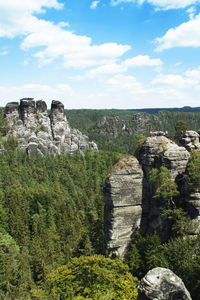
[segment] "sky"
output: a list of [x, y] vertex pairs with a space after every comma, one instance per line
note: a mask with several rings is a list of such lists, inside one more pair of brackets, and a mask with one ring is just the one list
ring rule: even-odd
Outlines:
[[124, 109], [163, 107], [200, 106], [200, 0], [36, 0], [0, 0], [0, 106], [5, 106], [7, 102], [17, 101], [25, 97], [31, 97], [36, 100], [44, 99], [50, 108], [51, 100], [60, 100], [67, 109], [89, 108], [94, 109], [107, 109], [111, 108]]

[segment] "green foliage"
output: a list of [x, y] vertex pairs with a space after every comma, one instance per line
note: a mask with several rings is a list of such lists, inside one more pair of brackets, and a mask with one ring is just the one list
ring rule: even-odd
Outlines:
[[[170, 138], [174, 138], [176, 129], [177, 120], [180, 120], [187, 125], [188, 130], [198, 130], [200, 127], [200, 114], [196, 112], [159, 111], [159, 113], [149, 114], [146, 119], [144, 118], [140, 120], [133, 120], [133, 116], [136, 112], [133, 110], [118, 110], [112, 109], [110, 110], [67, 110], [66, 115], [71, 126], [78, 129], [88, 135], [90, 139], [95, 141], [100, 149], [106, 151], [116, 151], [122, 153], [130, 154], [134, 155], [136, 150], [137, 136], [141, 134], [145, 136], [149, 136], [150, 131], [168, 131], [168, 135]], [[106, 117], [106, 123], [99, 128], [96, 124], [104, 117]], [[123, 130], [121, 124], [125, 122], [125, 123], [128, 128], [128, 131]], [[144, 114], [141, 111], [141, 116]]]
[[182, 121], [177, 121], [175, 128], [175, 137], [177, 141], [179, 141], [181, 137], [185, 132], [187, 130], [187, 126], [186, 122]]
[[179, 194], [176, 183], [172, 180], [171, 175], [169, 171], [166, 167], [162, 166], [161, 165], [160, 169], [152, 169], [149, 174], [149, 179], [151, 186], [152, 184], [153, 192], [153, 198], [160, 200], [164, 202], [167, 208], [171, 207], [175, 207], [175, 205], [174, 198], [178, 196]]
[[124, 265], [120, 260], [112, 260], [100, 255], [96, 255], [92, 256], [82, 256], [78, 258], [73, 258], [70, 263], [57, 269], [47, 276], [47, 281], [52, 299], [117, 299], [136, 299], [137, 295], [137, 288], [138, 280], [131, 275], [128, 271], [128, 266]]
[[128, 265], [133, 276], [137, 276], [137, 277], [141, 278], [148, 272], [149, 268], [147, 261], [148, 261], [148, 258], [154, 250], [155, 249], [161, 244], [160, 240], [157, 234], [148, 235], [140, 234], [138, 233], [135, 239], [133, 244], [130, 247], [126, 255], [125, 260], [125, 261]]
[[195, 234], [196, 227], [194, 223], [192, 222], [190, 218], [188, 218], [186, 212], [181, 208], [176, 208], [174, 209], [167, 209], [162, 212], [161, 216], [163, 219], [167, 219], [171, 224], [171, 237], [183, 236], [187, 236], [189, 234]]
[[183, 238], [179, 237], [164, 244], [159, 246], [153, 250], [151, 254], [148, 258], [147, 262], [149, 269], [159, 266], [171, 269], [173, 272], [181, 278], [190, 292], [193, 299], [198, 300], [200, 299], [200, 282], [199, 278], [200, 270], [200, 251], [199, 253], [200, 245], [200, 241], [199, 237], [192, 237], [186, 236]]
[[4, 136], [8, 133], [9, 129], [9, 125], [4, 115], [5, 113], [5, 112], [4, 108], [0, 108], [0, 136]]
[[154, 234], [155, 235], [144, 235], [138, 234], [133, 244], [130, 248], [126, 256], [125, 261], [129, 266], [131, 273], [141, 278], [151, 269], [155, 267], [161, 267], [168, 268], [181, 278], [190, 292], [193, 299], [200, 300], [200, 282], [199, 278], [200, 266], [200, 236], [189, 236], [184, 233], [184, 236], [182, 233], [179, 237], [172, 239], [162, 245], [158, 236]]
[[[105, 153], [107, 152], [94, 153], [90, 151], [86, 152], [84, 156], [79, 153], [75, 155], [66, 155], [54, 156], [50, 155], [45, 157], [28, 157], [25, 152], [16, 151], [16, 139], [9, 138], [5, 146], [7, 150], [0, 155], [0, 228], [6, 230], [8, 235], [14, 242], [19, 251], [16, 257], [17, 266], [16, 273], [18, 278], [25, 278], [16, 281], [15, 273], [11, 273], [12, 282], [17, 286], [17, 291], [22, 295], [28, 292], [31, 282], [35, 282], [37, 285], [42, 283], [49, 272], [58, 267], [69, 262], [70, 258], [74, 256], [87, 255], [95, 253], [101, 253], [103, 236], [103, 211], [104, 205], [102, 197], [102, 191], [104, 182], [107, 175], [111, 170], [113, 165], [117, 162], [121, 155], [116, 153]], [[4, 284], [1, 290], [8, 299], [12, 299], [12, 291], [7, 291]], [[39, 289], [35, 288], [36, 294], [40, 294]], [[6, 265], [2, 270], [7, 269]]]
[[189, 183], [190, 190], [193, 191], [197, 190], [198, 192], [200, 189], [200, 153], [197, 151], [193, 151], [188, 166], [187, 170], [189, 175], [190, 182]]
[[146, 141], [147, 137], [142, 134], [140, 134], [135, 138], [137, 138], [136, 143], [136, 149], [135, 153], [136, 157], [138, 157], [140, 150], [144, 142]]

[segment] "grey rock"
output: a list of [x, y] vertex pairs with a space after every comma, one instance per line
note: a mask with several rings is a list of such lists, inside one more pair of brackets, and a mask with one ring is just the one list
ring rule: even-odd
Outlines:
[[19, 107], [19, 103], [17, 102], [11, 102], [7, 104], [5, 109], [5, 113], [8, 114], [12, 114], [12, 113], [17, 111], [18, 112]]
[[200, 149], [199, 137], [199, 133], [195, 132], [196, 131], [188, 130], [190, 131], [186, 131], [181, 138], [179, 142], [180, 142], [181, 145], [185, 147], [188, 151], [190, 151], [194, 149]]
[[47, 107], [46, 102], [42, 100], [38, 100], [37, 102], [36, 100], [36, 112], [39, 113], [43, 113], [47, 111]]
[[104, 185], [104, 200], [105, 204], [104, 213], [104, 251], [111, 248], [118, 254], [123, 257], [134, 233], [140, 226], [142, 210], [142, 187], [143, 171], [139, 164], [138, 160], [134, 157], [129, 156], [122, 159], [114, 166]]
[[163, 136], [159, 136], [157, 137], [149, 137], [144, 143], [141, 148], [139, 156], [139, 160], [143, 167], [143, 168], [147, 175], [151, 169], [162, 166], [168, 167], [174, 180], [177, 175], [184, 173], [190, 156], [190, 154], [184, 147], [180, 147], [174, 142], [167, 138]]
[[169, 169], [173, 180], [176, 180], [176, 178], [185, 173], [187, 164], [189, 160], [190, 154], [185, 148], [179, 146], [169, 139], [163, 136], [159, 136], [157, 137], [150, 137], [145, 141], [140, 150], [139, 156], [139, 160], [144, 172], [143, 189], [143, 215], [141, 223], [142, 230], [148, 233], [152, 233], [156, 230], [162, 240], [164, 241], [168, 239], [170, 233], [169, 228], [164, 220], [160, 216], [163, 210], [166, 209], [166, 205], [161, 201], [157, 201], [157, 199], [152, 198], [152, 193], [151, 186], [149, 182], [149, 173], [152, 168], [158, 168], [164, 166]]
[[183, 282], [179, 277], [170, 270], [165, 268], [161, 268], [159, 267], [151, 270], [143, 277], [139, 286], [138, 287], [138, 295], [137, 300], [192, 300], [192, 299]]
[[11, 102], [6, 105], [6, 118], [10, 126], [10, 131], [8, 132], [8, 136], [15, 136], [19, 142], [19, 146], [22, 150], [26, 150], [28, 154], [35, 155], [44, 155], [52, 153], [55, 154], [74, 153], [80, 150], [92, 149], [94, 151], [98, 151], [97, 145], [93, 142], [90, 142], [88, 137], [84, 135], [79, 131], [74, 129], [71, 129], [66, 119], [64, 112], [64, 105], [59, 101], [53, 100], [52, 102], [50, 115], [48, 115], [46, 103], [42, 100], [34, 101], [33, 98], [25, 98], [20, 100], [20, 105], [16, 102]]

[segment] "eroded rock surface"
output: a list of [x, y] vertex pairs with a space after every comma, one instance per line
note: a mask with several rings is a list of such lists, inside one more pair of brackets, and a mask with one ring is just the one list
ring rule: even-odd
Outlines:
[[173, 179], [175, 179], [177, 175], [184, 173], [190, 156], [189, 152], [183, 147], [178, 146], [176, 143], [167, 138], [163, 136], [156, 137], [149, 137], [142, 146], [139, 156], [139, 160], [143, 167], [144, 171], [147, 175], [151, 169], [159, 167], [163, 165], [169, 169], [171, 173]]
[[194, 149], [200, 150], [199, 135], [200, 134], [195, 131], [190, 130], [186, 131], [183, 135], [180, 140], [180, 144], [182, 145], [189, 151], [196, 150]]
[[139, 160], [142, 166], [144, 172], [143, 187], [143, 209], [142, 228], [145, 232], [150, 233], [157, 231], [163, 241], [168, 239], [169, 230], [161, 216], [162, 211], [167, 208], [166, 207], [163, 202], [156, 199], [152, 197], [152, 192], [151, 185], [149, 181], [149, 173], [152, 168], [158, 168], [164, 166], [169, 169], [173, 180], [185, 173], [187, 164], [189, 160], [190, 154], [184, 147], [180, 147], [172, 141], [166, 137], [162, 136], [156, 137], [149, 137], [144, 143], [141, 148], [139, 155]]
[[104, 248], [107, 249], [109, 248], [116, 249], [116, 253], [120, 254], [123, 257], [133, 234], [140, 226], [142, 210], [142, 186], [143, 172], [138, 160], [134, 157], [129, 156], [122, 159], [114, 166], [110, 174], [106, 180], [104, 188], [104, 198], [105, 206], [104, 213], [105, 227]]
[[182, 280], [170, 270], [165, 268], [161, 268], [160, 267], [150, 270], [145, 276], [141, 281], [141, 282], [138, 288], [138, 296], [137, 300], [192, 300], [192, 299], [184, 284]]
[[50, 115], [48, 115], [46, 103], [43, 100], [35, 101], [31, 98], [20, 99], [20, 104], [16, 102], [7, 103], [5, 112], [6, 114], [6, 118], [10, 126], [10, 130], [8, 134], [14, 136], [18, 139], [20, 148], [27, 151], [28, 154], [36, 155], [38, 154], [42, 156], [52, 153], [55, 154], [74, 153], [79, 150], [91, 149], [94, 151], [98, 151], [97, 145], [93, 142], [90, 142], [88, 137], [84, 135], [78, 130], [70, 128], [64, 113], [64, 105], [59, 101], [52, 100], [52, 102]]

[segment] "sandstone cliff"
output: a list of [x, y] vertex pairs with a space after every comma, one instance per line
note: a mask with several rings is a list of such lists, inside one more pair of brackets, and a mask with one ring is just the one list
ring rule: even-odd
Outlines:
[[[105, 210], [104, 218], [105, 226], [105, 235], [104, 248], [114, 248], [119, 255], [124, 256], [127, 246], [134, 238], [135, 232], [139, 229], [147, 233], [153, 233], [155, 230], [160, 236], [163, 241], [168, 240], [170, 232], [167, 225], [160, 216], [165, 207], [163, 203], [152, 197], [152, 189], [149, 180], [149, 173], [152, 168], [159, 168], [161, 165], [167, 167], [171, 173], [173, 180], [177, 181], [180, 189], [186, 189], [184, 206], [195, 222], [199, 223], [200, 219], [200, 195], [197, 191], [189, 195], [187, 185], [185, 182], [185, 176], [187, 179], [186, 169], [191, 154], [185, 148], [179, 146], [169, 139], [160, 135], [159, 137], [150, 137], [143, 143], [138, 156], [138, 160], [133, 157], [127, 157], [122, 159], [116, 164], [105, 182], [104, 192]], [[195, 147], [199, 147], [198, 142]]]
[[93, 142], [90, 142], [88, 137], [84, 135], [78, 130], [70, 128], [69, 124], [64, 113], [64, 106], [61, 102], [52, 100], [50, 116], [47, 111], [47, 105], [43, 100], [35, 101], [31, 98], [20, 99], [20, 104], [17, 102], [12, 102], [7, 104], [5, 114], [11, 130], [8, 132], [8, 136], [14, 136], [18, 139], [20, 148], [27, 151], [28, 154], [36, 155], [38, 154], [42, 156], [52, 153], [55, 154], [74, 153], [79, 150], [91, 149], [94, 151], [98, 151], [97, 145]]
[[143, 171], [136, 158], [130, 156], [120, 160], [113, 168], [105, 183], [104, 190], [104, 194], [105, 208], [104, 213], [105, 227], [104, 248], [112, 248], [117, 250], [116, 252], [122, 256], [124, 255], [129, 242], [130, 242], [132, 234], [140, 227], [141, 216], [142, 212], [142, 187]]

